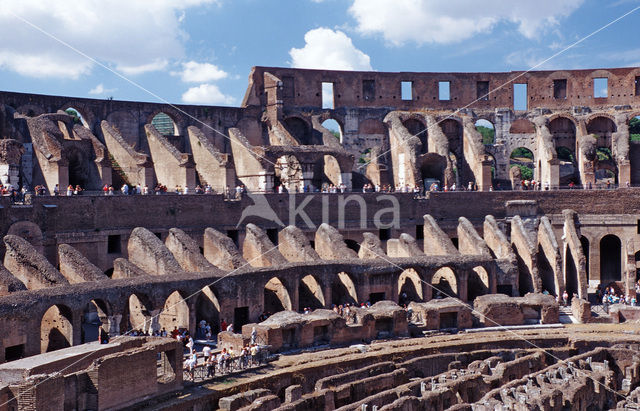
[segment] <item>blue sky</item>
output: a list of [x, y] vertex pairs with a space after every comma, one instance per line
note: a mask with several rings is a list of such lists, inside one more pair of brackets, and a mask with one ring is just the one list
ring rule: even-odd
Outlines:
[[[354, 70], [396, 71], [495, 71], [526, 70], [640, 5], [640, 0], [511, 0], [88, 0], [80, 0], [71, 3], [46, 0], [4, 0], [0, 17], [0, 90], [127, 100], [154, 101], [158, 99], [99, 65], [103, 64], [169, 102], [214, 105], [240, 105], [251, 67], [256, 65]], [[640, 45], [637, 40], [640, 29], [640, 9], [625, 18], [543, 65], [539, 69], [640, 66]], [[47, 34], [65, 42], [95, 60], [90, 60], [51, 38]]]

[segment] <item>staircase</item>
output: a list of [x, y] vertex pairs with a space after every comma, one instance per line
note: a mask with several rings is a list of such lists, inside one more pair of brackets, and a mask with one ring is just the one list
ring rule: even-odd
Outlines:
[[559, 309], [559, 322], [563, 324], [567, 324], [578, 323], [577, 319], [572, 315], [572, 311], [570, 306], [560, 306]]

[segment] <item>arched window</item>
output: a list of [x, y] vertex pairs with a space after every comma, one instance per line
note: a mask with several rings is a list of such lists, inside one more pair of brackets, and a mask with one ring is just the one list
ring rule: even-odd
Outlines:
[[493, 124], [489, 121], [485, 119], [478, 119], [475, 124], [477, 131], [482, 135], [483, 141], [482, 139], [484, 145], [491, 145], [495, 143], [495, 128]]
[[151, 123], [156, 129], [159, 133], [165, 136], [175, 136], [179, 135], [177, 126], [171, 117], [163, 112], [161, 112], [156, 115], [152, 119]]

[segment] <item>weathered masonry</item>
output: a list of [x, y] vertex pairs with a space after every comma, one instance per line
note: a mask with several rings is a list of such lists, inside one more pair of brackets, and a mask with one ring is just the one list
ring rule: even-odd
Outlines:
[[[0, 130], [4, 139], [0, 164], [2, 182], [44, 184], [51, 190], [56, 185], [78, 184], [90, 189], [126, 181], [133, 184], [190, 187], [207, 183], [219, 190], [242, 182], [252, 191], [271, 191], [275, 185], [284, 185], [292, 191], [319, 188], [326, 184], [359, 188], [366, 184], [422, 186], [436, 180], [441, 184], [463, 186], [473, 183], [481, 190], [518, 183], [523, 176], [510, 172], [510, 167], [526, 161], [534, 179], [543, 186], [587, 185], [640, 183], [640, 147], [630, 136], [629, 125], [640, 113], [640, 68], [496, 73], [403, 73], [347, 72], [255, 67], [249, 77], [249, 85], [241, 108], [170, 105], [0, 92]], [[484, 138], [475, 125], [491, 129], [492, 138]], [[336, 120], [333, 132], [326, 120]]]

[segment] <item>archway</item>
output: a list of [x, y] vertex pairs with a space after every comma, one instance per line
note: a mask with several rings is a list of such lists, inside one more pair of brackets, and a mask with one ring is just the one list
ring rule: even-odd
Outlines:
[[65, 152], [68, 163], [68, 172], [69, 184], [73, 186], [79, 185], [84, 189], [95, 188], [97, 187], [89, 187], [89, 180], [90, 172], [88, 166], [88, 162], [85, 158], [85, 156], [81, 151], [74, 147], [69, 147]]
[[629, 133], [630, 141], [634, 142], [635, 141], [640, 141], [640, 116], [636, 116], [632, 118], [631, 118], [629, 122]]
[[487, 271], [481, 266], [474, 267], [469, 273], [467, 282], [468, 292], [468, 301], [472, 302], [476, 297], [490, 293], [490, 288], [489, 275]]
[[153, 117], [151, 123], [156, 129], [159, 133], [165, 136], [178, 136], [179, 134], [178, 128], [176, 124], [170, 116], [164, 112], [160, 112]]
[[447, 158], [434, 153], [429, 153], [422, 156], [420, 160], [420, 169], [421, 177], [425, 190], [429, 190], [434, 184], [441, 188], [444, 183], [444, 175], [447, 165]]
[[[474, 176], [464, 156], [463, 145], [463, 134], [461, 122], [450, 118], [443, 120], [440, 124], [441, 128], [448, 140], [450, 153], [449, 154], [453, 168], [451, 170], [455, 176], [455, 182], [458, 186], [463, 185], [466, 187], [469, 182], [475, 182]], [[447, 183], [451, 184], [452, 182]]]
[[275, 169], [275, 177], [274, 188], [282, 184], [290, 192], [296, 192], [296, 190], [302, 191], [300, 188], [303, 181], [302, 167], [296, 157], [292, 155], [281, 156], [276, 162]]
[[423, 154], [428, 152], [428, 134], [427, 129], [424, 123], [416, 118], [410, 118], [402, 122], [409, 133], [413, 136], [418, 137], [421, 143], [421, 148], [419, 154]]
[[342, 128], [338, 122], [334, 119], [330, 118], [322, 122], [322, 126], [326, 129], [331, 132], [331, 133], [338, 141], [342, 143], [343, 137], [343, 135]]
[[43, 353], [69, 347], [73, 345], [73, 327], [72, 314], [70, 309], [63, 305], [54, 305], [49, 308], [42, 317], [40, 326], [41, 340], [41, 353]]
[[518, 147], [511, 152], [510, 157], [509, 169], [515, 167], [519, 167], [522, 180], [532, 180], [534, 177], [535, 166], [534, 155], [532, 151], [527, 148], [523, 147]]
[[170, 294], [166, 300], [163, 308], [159, 315], [158, 324], [159, 322], [159, 327], [164, 328], [167, 332], [171, 332], [175, 328], [189, 330], [189, 308], [186, 302], [180, 292], [175, 291]]
[[290, 135], [296, 139], [300, 145], [313, 145], [312, 134], [309, 126], [306, 121], [298, 117], [290, 117], [285, 119], [283, 123]]
[[352, 304], [357, 304], [358, 299], [355, 286], [351, 278], [347, 273], [342, 272], [337, 275], [332, 284], [332, 304], [339, 305], [347, 303]]
[[424, 300], [422, 284], [422, 280], [416, 270], [409, 268], [402, 272], [398, 279], [398, 301], [400, 305], [408, 304], [413, 301], [420, 302]]
[[[135, 294], [133, 294], [129, 297], [127, 307], [128, 315], [123, 316], [123, 321], [129, 321], [120, 329], [128, 331], [127, 332], [135, 330], [141, 332], [148, 332], [151, 324], [151, 315], [149, 307], [151, 306], [146, 296]], [[172, 330], [166, 330], [169, 332]]]
[[495, 142], [495, 128], [493, 124], [489, 121], [485, 119], [478, 119], [475, 124], [476, 129], [482, 136], [482, 141], [484, 145], [493, 145]]
[[443, 267], [436, 271], [433, 276], [431, 283], [434, 288], [434, 298], [440, 298], [451, 297], [458, 298], [458, 287], [456, 275], [452, 269], [448, 267]]
[[78, 109], [71, 107], [70, 107], [65, 110], [65, 114], [66, 113], [72, 117], [73, 117], [73, 123], [81, 125], [87, 128], [89, 128], [89, 126], [87, 122]]
[[110, 325], [108, 314], [108, 309], [107, 305], [103, 300], [95, 299], [87, 303], [83, 311], [81, 337], [81, 343], [85, 343], [98, 340], [99, 334], [99, 329], [101, 326], [106, 333], [110, 331]]
[[621, 255], [622, 251], [620, 239], [616, 236], [611, 234], [603, 237], [600, 242], [600, 272], [601, 284], [606, 285], [615, 281], [621, 281]]
[[277, 277], [273, 277], [264, 285], [264, 312], [269, 315], [278, 312], [292, 309], [292, 303], [288, 292], [285, 286]]
[[298, 289], [299, 311], [304, 311], [305, 308], [317, 309], [326, 306], [322, 289], [316, 279], [311, 275], [307, 275], [300, 280]]
[[598, 116], [591, 119], [587, 125], [587, 133], [596, 136], [596, 158], [594, 162], [594, 167], [596, 183], [605, 184], [609, 183], [613, 184], [617, 183], [617, 165], [612, 153], [612, 134], [617, 131], [617, 127], [614, 121], [608, 117]]
[[547, 291], [550, 294], [556, 296], [557, 294], [556, 290], [555, 277], [554, 271], [544, 251], [543, 247], [540, 244], [538, 247], [538, 269], [539, 275], [541, 279], [543, 291]]
[[220, 330], [220, 304], [213, 290], [209, 286], [205, 286], [201, 291], [198, 296], [195, 307], [196, 313], [196, 322], [198, 325], [202, 321], [204, 321], [210, 325], [211, 329], [212, 335], [216, 335]]
[[577, 267], [575, 262], [576, 260], [573, 255], [568, 245], [566, 247], [565, 260], [565, 286], [566, 291], [569, 296], [570, 301], [574, 293], [577, 294], [579, 289], [578, 282], [578, 278]]

